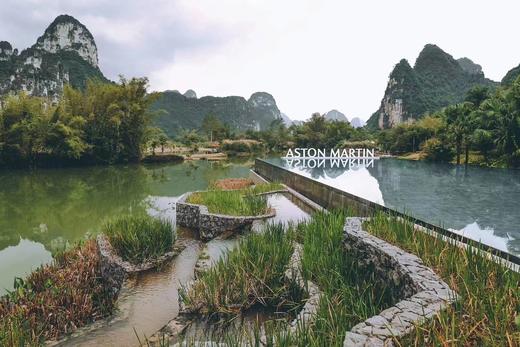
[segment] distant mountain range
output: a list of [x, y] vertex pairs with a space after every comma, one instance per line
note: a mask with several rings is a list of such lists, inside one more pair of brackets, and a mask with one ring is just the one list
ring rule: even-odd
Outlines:
[[[386, 90], [379, 108], [370, 118], [366, 124], [371, 128], [389, 128], [401, 123], [410, 122], [419, 118], [425, 114], [436, 111], [446, 106], [463, 101], [466, 94], [473, 86], [481, 85], [493, 88], [501, 84], [486, 78], [480, 65], [476, 64], [468, 58], [455, 59], [436, 45], [427, 44], [420, 53], [412, 69], [407, 60], [403, 59], [396, 65], [390, 75]], [[509, 83], [520, 74], [520, 65], [508, 72], [501, 83]]]
[[219, 97], [209, 96], [198, 98], [193, 90], [188, 90], [184, 95], [176, 91], [170, 91], [162, 92], [152, 106], [152, 110], [156, 111], [160, 114], [154, 122], [170, 136], [178, 134], [183, 129], [199, 129], [205, 117], [209, 115], [214, 115], [224, 124], [235, 130], [262, 130], [267, 129], [273, 120], [283, 118], [273, 96], [265, 92], [256, 92], [248, 99], [238, 96]]
[[[62, 93], [64, 85], [69, 84], [76, 88], [84, 88], [87, 80], [92, 78], [109, 82], [99, 68], [97, 47], [93, 36], [87, 28], [75, 18], [67, 15], [59, 15], [31, 47], [25, 49], [20, 52], [7, 41], [0, 41], [0, 95], [11, 92], [24, 91], [31, 95], [42, 96], [57, 100]], [[386, 90], [378, 110], [368, 119], [367, 126], [371, 128], [389, 128], [401, 123], [414, 121], [427, 113], [436, 111], [448, 105], [461, 102], [469, 89], [477, 85], [493, 87], [510, 84], [520, 73], [520, 65], [510, 70], [500, 83], [486, 78], [480, 66], [467, 58], [456, 59], [435, 45], [427, 44], [420, 53], [413, 67], [404, 59], [396, 65], [390, 75]], [[166, 91], [161, 93], [151, 109], [162, 111], [155, 123], [171, 135], [177, 135], [181, 129], [198, 129], [207, 115], [212, 114], [235, 130], [243, 131], [249, 129], [264, 130], [276, 119], [282, 119], [287, 126], [303, 122], [293, 121], [280, 111], [273, 96], [265, 92], [256, 92], [248, 99], [238, 96], [219, 97], [207, 96], [198, 98], [196, 92], [190, 89], [183, 94], [177, 91]], [[327, 120], [348, 122], [347, 116], [334, 109], [324, 114]], [[350, 122], [353, 127], [360, 127], [365, 125], [361, 119], [354, 117]]]

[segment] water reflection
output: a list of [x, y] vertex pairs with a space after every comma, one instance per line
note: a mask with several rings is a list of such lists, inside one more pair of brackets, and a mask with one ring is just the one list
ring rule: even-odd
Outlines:
[[205, 189], [210, 181], [225, 177], [247, 177], [250, 163], [214, 163], [201, 161], [178, 164], [154, 165], [138, 165], [68, 169], [0, 171], [0, 295], [4, 293], [6, 288], [11, 289], [15, 276], [23, 277], [31, 270], [51, 260], [51, 253], [77, 241], [98, 233], [104, 222], [114, 216], [135, 211], [147, 211], [151, 214], [160, 214], [171, 216], [168, 212], [176, 198], [187, 191]]
[[282, 159], [269, 159], [274, 163], [337, 188], [409, 214], [432, 223], [456, 230], [469, 237], [515, 254], [520, 254], [520, 210], [518, 206], [520, 195], [520, 170], [490, 169], [475, 167], [462, 168], [454, 165], [400, 160], [389, 158], [375, 160], [373, 165], [362, 165], [351, 167], [333, 167], [329, 164], [315, 168], [290, 165]]

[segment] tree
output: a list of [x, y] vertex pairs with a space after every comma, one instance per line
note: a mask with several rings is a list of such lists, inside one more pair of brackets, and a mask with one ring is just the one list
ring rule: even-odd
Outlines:
[[49, 156], [56, 161], [82, 160], [107, 163], [137, 161], [141, 158], [143, 148], [146, 144], [146, 132], [153, 114], [147, 110], [156, 95], [147, 93], [147, 79], [134, 79], [128, 80], [121, 78], [120, 84], [89, 81], [85, 90], [76, 90], [66, 85], [61, 99], [57, 105], [52, 105], [48, 99], [29, 96], [23, 93], [6, 98], [0, 111], [0, 163], [12, 165], [35, 165], [40, 158]]
[[155, 149], [160, 146], [161, 146], [161, 152], [164, 152], [164, 147], [168, 141], [168, 137], [167, 136], [161, 128], [157, 127], [149, 127], [147, 130], [146, 135], [146, 139], [147, 147], [151, 148], [152, 150], [152, 154], [155, 155]]
[[224, 126], [222, 124], [215, 115], [211, 114], [208, 114], [203, 120], [201, 128], [206, 134], [211, 142], [213, 141], [214, 137], [214, 135], [218, 135], [219, 134], [224, 130]]
[[2, 156], [5, 161], [14, 163], [19, 162], [27, 162], [31, 165], [34, 165], [37, 155], [45, 151], [45, 140], [49, 125], [49, 114], [53, 109], [49, 107], [44, 99], [35, 97], [31, 97], [22, 92], [21, 94], [7, 97], [4, 104], [1, 114], [0, 119], [2, 133], [0, 136], [0, 146], [2, 150]]
[[474, 108], [473, 104], [466, 102], [464, 103], [450, 106], [445, 109], [444, 114], [446, 121], [448, 133], [452, 139], [455, 145], [456, 155], [456, 159], [458, 166], [460, 163], [460, 158], [463, 145], [465, 149], [465, 163], [468, 164], [469, 151], [469, 147], [471, 143], [471, 138], [474, 128], [474, 124], [472, 120], [472, 112]]

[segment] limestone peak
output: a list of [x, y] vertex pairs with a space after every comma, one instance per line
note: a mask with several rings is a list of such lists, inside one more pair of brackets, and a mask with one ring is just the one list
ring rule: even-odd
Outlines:
[[60, 15], [48, 26], [43, 35], [38, 38], [35, 48], [38, 48], [50, 53], [57, 53], [61, 51], [73, 51], [75, 52], [94, 67], [98, 67], [98, 55], [97, 48], [93, 36], [86, 26], [73, 17], [68, 15]]

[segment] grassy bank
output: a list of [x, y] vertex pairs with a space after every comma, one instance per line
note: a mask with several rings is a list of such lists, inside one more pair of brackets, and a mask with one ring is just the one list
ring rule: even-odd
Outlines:
[[56, 256], [53, 264], [44, 266], [30, 274], [26, 280], [17, 280], [14, 290], [0, 299], [0, 346], [41, 346], [45, 340], [58, 338], [96, 320], [103, 318], [112, 313], [115, 299], [101, 277], [96, 243], [91, 240], [82, 245]]
[[265, 197], [257, 195], [259, 194], [282, 189], [284, 188], [279, 184], [260, 184], [249, 188], [234, 190], [226, 190], [216, 189], [203, 192], [197, 192], [190, 195], [187, 200], [188, 203], [205, 205], [210, 213], [224, 214], [229, 215], [244, 215], [251, 216], [264, 214], [268, 212], [269, 208]]
[[263, 234], [253, 234], [241, 241], [239, 245], [207, 271], [203, 273], [190, 289], [181, 293], [184, 302], [189, 311], [212, 317], [232, 317], [244, 312], [256, 305], [267, 307], [290, 310], [296, 306], [302, 295], [301, 291], [293, 281], [287, 281], [284, 274], [289, 260], [293, 252], [292, 238], [287, 234], [282, 225], [269, 225]]
[[115, 218], [106, 223], [104, 227], [104, 231], [115, 250], [124, 260], [137, 264], [147, 260], [156, 258], [172, 250], [175, 239], [174, 228], [171, 222], [146, 215], [130, 215]]
[[460, 296], [458, 303], [439, 315], [431, 322], [419, 328], [414, 335], [402, 342], [403, 345], [460, 346], [520, 346], [520, 326], [518, 321], [520, 313], [520, 274], [507, 269], [488, 259], [477, 251], [459, 248], [440, 239], [415, 230], [412, 222], [396, 220], [384, 214], [378, 214], [369, 222], [365, 223], [366, 230], [383, 239], [419, 256], [426, 265], [434, 269]]

